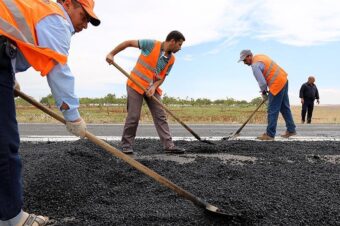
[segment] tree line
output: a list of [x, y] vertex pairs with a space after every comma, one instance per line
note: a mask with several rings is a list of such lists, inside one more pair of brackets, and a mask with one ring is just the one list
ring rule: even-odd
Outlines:
[[[201, 106], [216, 105], [237, 106], [241, 106], [258, 105], [262, 101], [261, 97], [255, 98], [248, 102], [244, 100], [237, 100], [233, 98], [228, 97], [224, 99], [211, 100], [207, 98], [198, 98], [196, 99], [187, 97], [185, 99], [177, 97], [171, 97], [166, 94], [165, 93], [162, 99], [162, 102], [167, 105], [191, 106]], [[89, 98], [87, 97], [79, 99], [81, 105], [92, 106], [115, 105], [126, 105], [126, 96], [117, 97], [115, 94], [108, 94], [104, 97], [98, 98]], [[55, 105], [54, 97], [50, 94], [40, 99], [40, 103], [44, 104], [50, 107]], [[27, 105], [23, 99], [17, 98], [15, 103], [18, 105]]]

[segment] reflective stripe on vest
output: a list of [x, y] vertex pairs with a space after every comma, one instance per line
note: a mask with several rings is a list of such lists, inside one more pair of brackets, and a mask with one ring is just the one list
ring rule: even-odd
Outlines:
[[280, 70], [280, 67], [277, 67], [277, 69], [274, 74], [272, 78], [268, 84], [269, 88], [271, 86], [279, 74]]
[[268, 77], [270, 72], [272, 71], [272, 67], [274, 66], [274, 61], [271, 61], [271, 63], [268, 70], [265, 75], [264, 77], [267, 78]]
[[131, 71], [134, 73], [141, 79], [149, 83], [151, 83], [153, 80], [148, 77], [139, 71], [135, 68]]
[[0, 28], [1, 30], [5, 30], [11, 35], [23, 42], [31, 44], [33, 44], [34, 43], [30, 43], [24, 35], [18, 30], [13, 26], [6, 21], [4, 20], [0, 17]]
[[149, 70], [155, 73], [156, 73], [156, 68], [155, 68], [151, 66], [141, 59], [139, 58], [137, 62], [142, 65]]
[[[3, 0], [3, 1], [8, 8], [10, 10], [14, 17], [15, 21], [18, 26], [19, 30], [15, 29], [18, 31], [14, 33], [20, 32], [24, 36], [27, 43], [34, 44], [34, 41], [33, 36], [27, 23], [25, 18], [24, 17], [21, 12], [13, 1], [14, 0]], [[16, 35], [15, 36], [17, 38], [21, 38]], [[23, 36], [21, 35], [20, 35], [21, 37]], [[11, 31], [10, 29], [10, 31], [9, 34]]]

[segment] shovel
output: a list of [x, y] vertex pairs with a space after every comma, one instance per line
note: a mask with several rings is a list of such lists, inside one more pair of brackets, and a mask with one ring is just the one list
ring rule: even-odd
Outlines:
[[[199, 198], [195, 196], [191, 193], [185, 190], [157, 173], [151, 169], [147, 167], [115, 148], [110, 145], [106, 142], [98, 138], [90, 132], [86, 131], [85, 137], [93, 143], [99, 146], [108, 152], [121, 159], [136, 169], [148, 176], [152, 178], [157, 182], [165, 186], [175, 192], [180, 196], [186, 199], [191, 201], [195, 205], [199, 207], [204, 209], [207, 213], [226, 218], [229, 220], [244, 221], [243, 217], [240, 215], [230, 214], [222, 212], [218, 207], [214, 206]], [[20, 91], [15, 89], [14, 91], [16, 95], [20, 97], [57, 120], [64, 124], [67, 124], [63, 117], [54, 112], [32, 98]]]
[[258, 106], [252, 113], [249, 117], [236, 132], [226, 137], [221, 138], [224, 140], [227, 140], [232, 139], [238, 136], [241, 131], [250, 120], [253, 116], [258, 110], [267, 100], [268, 99], [263, 99], [261, 103]]
[[[198, 140], [204, 143], [215, 145], [214, 143], [208, 140], [204, 140], [190, 128], [182, 121], [176, 116], [160, 101], [154, 96], [152, 96], [153, 100], [157, 103], [169, 114], [186, 129]], [[119, 65], [114, 62], [112, 64], [129, 79], [133, 82], [140, 88], [145, 92], [146, 92], [146, 90], [138, 81], [133, 78], [122, 68]]]

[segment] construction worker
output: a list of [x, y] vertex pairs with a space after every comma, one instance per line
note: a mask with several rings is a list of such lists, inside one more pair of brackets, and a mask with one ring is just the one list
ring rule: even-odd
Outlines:
[[[14, 97], [15, 73], [25, 71], [31, 66], [36, 70], [41, 72], [41, 76], [46, 76], [57, 105], [63, 114], [69, 131], [74, 134], [81, 137], [85, 136], [86, 126], [78, 111], [79, 102], [74, 93], [74, 77], [67, 63], [67, 58], [70, 46], [71, 35], [86, 29], [89, 22], [95, 26], [99, 25], [100, 21], [93, 12], [94, 0], [60, 0], [56, 3], [49, 0], [0, 0], [0, 104], [1, 108], [0, 117], [0, 226], [39, 226], [47, 224], [48, 218], [27, 213], [22, 210], [23, 204], [23, 198], [22, 177], [21, 173], [22, 165], [18, 152], [20, 142], [16, 117]], [[18, 83], [15, 88], [19, 89]]]
[[301, 124], [305, 123], [306, 114], [307, 112], [307, 124], [310, 124], [311, 122], [314, 106], [315, 99], [316, 99], [318, 104], [320, 103], [318, 90], [315, 84], [315, 77], [313, 76], [309, 76], [307, 82], [302, 85], [300, 89], [299, 96], [301, 100], [302, 107], [301, 116]]
[[240, 54], [240, 58], [238, 62], [243, 61], [245, 65], [251, 66], [254, 75], [259, 85], [261, 92], [263, 98], [269, 100], [268, 107], [268, 123], [266, 133], [256, 138], [263, 140], [274, 140], [276, 132], [277, 122], [280, 111], [286, 123], [286, 132], [280, 136], [287, 138], [291, 136], [296, 135], [295, 125], [290, 108], [288, 93], [288, 85], [287, 74], [279, 65], [266, 55], [253, 55], [250, 50], [242, 50]]
[[154, 96], [159, 100], [161, 99], [162, 91], [159, 87], [168, 75], [175, 61], [174, 53], [180, 50], [185, 38], [179, 31], [173, 31], [169, 33], [164, 42], [152, 40], [128, 40], [123, 42], [117, 46], [107, 55], [106, 60], [111, 65], [114, 61], [114, 56], [123, 50], [128, 47], [132, 47], [141, 49], [141, 53], [135, 66], [130, 75], [133, 78], [141, 83], [147, 91], [146, 93], [131, 80], [127, 80], [127, 107], [128, 113], [125, 124], [121, 142], [123, 152], [127, 154], [132, 154], [133, 150], [132, 146], [135, 138], [144, 98], [151, 112], [155, 126], [166, 153], [175, 153], [177, 154], [184, 153], [184, 149], [174, 146], [167, 121], [165, 112], [160, 105], [151, 98], [149, 97]]

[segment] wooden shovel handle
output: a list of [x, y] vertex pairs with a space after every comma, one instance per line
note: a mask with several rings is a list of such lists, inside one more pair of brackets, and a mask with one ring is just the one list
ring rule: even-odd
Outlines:
[[[213, 206], [190, 193], [157, 173], [151, 169], [147, 167], [130, 157], [123, 153], [106, 142], [98, 138], [90, 132], [86, 131], [85, 137], [89, 140], [115, 156], [121, 159], [130, 165], [146, 175], [152, 178], [156, 181], [177, 193], [178, 195], [183, 197], [193, 202], [197, 206], [208, 209], [219, 209]], [[54, 112], [24, 93], [18, 90], [14, 90], [15, 94], [33, 105], [47, 114], [64, 124], [67, 124], [64, 118]]]

